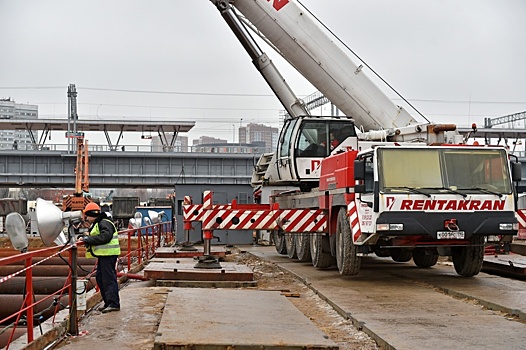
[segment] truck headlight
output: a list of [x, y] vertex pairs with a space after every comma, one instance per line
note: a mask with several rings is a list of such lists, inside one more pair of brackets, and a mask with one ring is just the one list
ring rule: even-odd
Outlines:
[[377, 224], [376, 227], [376, 231], [402, 231], [403, 229], [403, 224], [393, 224], [386, 223], [384, 224]]

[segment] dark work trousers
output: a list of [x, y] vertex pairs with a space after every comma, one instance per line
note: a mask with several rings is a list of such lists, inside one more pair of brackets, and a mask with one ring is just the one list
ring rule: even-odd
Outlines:
[[120, 308], [120, 304], [119, 291], [117, 279], [116, 268], [116, 263], [118, 256], [99, 256], [98, 259], [96, 274], [96, 281], [99, 287], [102, 298], [105, 306]]

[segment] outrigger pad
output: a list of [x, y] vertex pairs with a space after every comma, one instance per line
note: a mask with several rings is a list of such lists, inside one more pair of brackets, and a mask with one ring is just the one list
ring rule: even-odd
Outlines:
[[198, 262], [195, 264], [194, 268], [211, 269], [221, 269], [222, 267], [219, 262], [219, 258], [216, 256], [211, 255], [207, 256], [203, 256], [197, 257]]

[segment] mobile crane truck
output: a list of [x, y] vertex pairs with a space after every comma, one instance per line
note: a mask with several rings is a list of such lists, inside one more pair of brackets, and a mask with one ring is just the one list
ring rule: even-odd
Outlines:
[[[250, 56], [255, 66], [270, 86], [289, 114], [280, 135], [277, 150], [273, 153], [263, 154], [256, 165], [252, 181], [259, 203], [242, 205], [233, 200], [230, 204], [214, 205], [211, 191], [205, 191], [202, 204], [196, 204], [187, 196], [183, 204], [185, 230], [189, 230], [193, 221], [201, 221], [205, 241], [213, 236], [213, 230], [271, 230], [277, 252], [302, 261], [311, 261], [316, 268], [326, 268], [335, 264], [342, 275], [357, 275], [360, 270], [362, 257], [373, 253], [381, 257], [390, 257], [397, 262], [413, 261], [417, 266], [424, 268], [434, 266], [440, 256], [451, 256], [456, 271], [459, 275], [469, 277], [479, 273], [483, 262], [485, 242], [492, 240], [510, 240], [518, 231], [516, 215], [517, 196], [513, 182], [521, 180], [520, 163], [511, 160], [506, 148], [497, 146], [469, 146], [453, 124], [443, 125], [417, 121], [403, 108], [394, 104], [365, 74], [363, 65], [357, 66], [325, 33], [311, 18], [306, 10], [291, 0], [211, 0]], [[249, 32], [252, 28], [344, 113], [344, 117], [312, 117], [302, 101], [296, 97], [269, 58], [259, 47]]]

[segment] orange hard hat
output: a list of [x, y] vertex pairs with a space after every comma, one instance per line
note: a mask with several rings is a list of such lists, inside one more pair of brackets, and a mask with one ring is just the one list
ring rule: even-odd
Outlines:
[[96, 212], [100, 213], [101, 209], [99, 205], [98, 204], [94, 202], [91, 202], [87, 204], [84, 210], [84, 214], [85, 213], [89, 211], [92, 212]]

